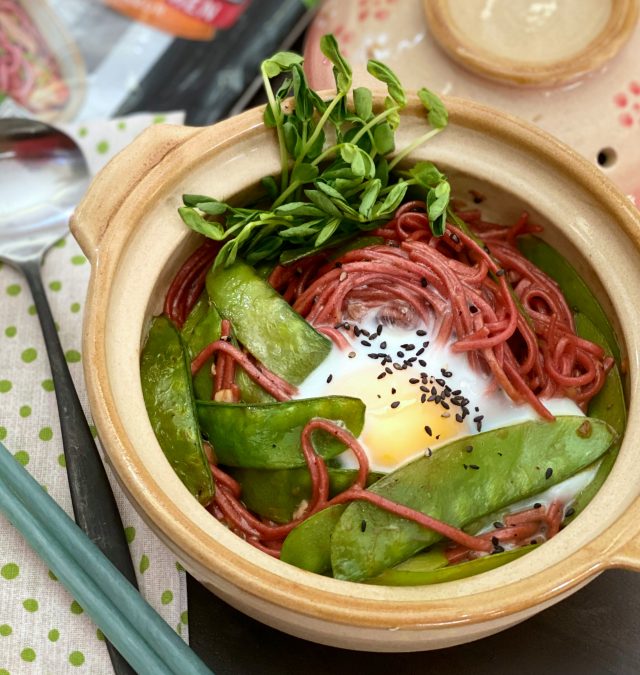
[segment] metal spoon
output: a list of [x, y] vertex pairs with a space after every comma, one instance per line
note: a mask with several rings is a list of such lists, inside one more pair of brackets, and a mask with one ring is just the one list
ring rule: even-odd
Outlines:
[[[119, 512], [101, 460], [70, 375], [41, 279], [40, 268], [44, 252], [68, 231], [68, 220], [72, 210], [83, 194], [89, 182], [88, 168], [82, 152], [72, 139], [60, 131], [46, 124], [26, 119], [0, 118], [0, 259], [22, 271], [30, 287], [40, 322], [52, 371], [72, 502], [76, 522], [136, 589], [137, 583]], [[107, 643], [111, 660], [117, 675], [134, 672], [112, 645]]]

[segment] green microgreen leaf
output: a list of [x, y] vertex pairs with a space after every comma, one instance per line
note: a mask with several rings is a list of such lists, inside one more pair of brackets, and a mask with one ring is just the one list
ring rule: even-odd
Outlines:
[[222, 202], [211, 200], [212, 201], [200, 202], [195, 205], [199, 210], [208, 215], [221, 215], [229, 209], [228, 205]]
[[280, 215], [301, 216], [308, 216], [315, 217], [324, 215], [324, 212], [312, 204], [305, 202], [290, 202], [280, 206], [275, 209], [275, 212]]
[[360, 87], [353, 90], [353, 96], [354, 106], [357, 117], [366, 122], [370, 117], [372, 113], [373, 100], [372, 93], [368, 88]]
[[376, 60], [370, 59], [367, 64], [367, 71], [374, 77], [387, 85], [389, 96], [393, 105], [397, 105], [400, 108], [404, 108], [407, 104], [407, 98], [404, 89], [395, 73], [386, 65]]
[[305, 195], [321, 210], [325, 213], [331, 216], [337, 217], [341, 217], [341, 212], [330, 198], [321, 191], [309, 189], [305, 191]]
[[395, 137], [392, 128], [388, 122], [382, 122], [373, 129], [373, 142], [376, 152], [381, 155], [386, 155], [394, 151], [395, 147]]
[[278, 194], [278, 187], [274, 177], [270, 176], [266, 176], [261, 179], [261, 183], [266, 192], [270, 200], [275, 200]]
[[187, 194], [183, 194], [182, 198], [184, 206], [195, 207], [198, 203], [202, 203], [210, 201], [219, 201], [210, 197], [201, 195]]
[[218, 241], [222, 240], [226, 237], [226, 232], [221, 224], [217, 222], [207, 220], [193, 208], [189, 207], [179, 207], [178, 212], [184, 223], [191, 229], [211, 239]]
[[317, 236], [314, 243], [316, 247], [323, 245], [335, 232], [339, 226], [341, 222], [341, 218], [333, 218], [328, 221], [324, 226]]
[[382, 203], [374, 208], [375, 217], [378, 218], [392, 213], [397, 209], [405, 195], [408, 188], [408, 183], [405, 181], [401, 181], [393, 186], [386, 196]]
[[359, 213], [368, 219], [371, 217], [373, 207], [380, 193], [382, 186], [381, 181], [376, 178], [370, 181], [362, 196], [362, 199], [359, 208]]
[[295, 100], [295, 113], [297, 118], [303, 121], [308, 121], [312, 118], [314, 110], [314, 101], [309, 95], [309, 90], [305, 76], [303, 71], [301, 65], [297, 64], [293, 66], [292, 73], [293, 93]]
[[443, 175], [432, 162], [424, 161], [415, 164], [407, 173], [416, 180], [418, 184], [424, 187], [429, 188], [435, 187], [447, 178]]
[[283, 131], [286, 149], [291, 156], [295, 156], [299, 153], [301, 141], [300, 135], [295, 125], [292, 121], [286, 121], [283, 125]]
[[273, 78], [284, 72], [289, 71], [296, 64], [300, 64], [304, 61], [303, 57], [298, 54], [291, 52], [279, 52], [268, 59], [264, 60], [261, 67], [264, 74], [269, 78]]
[[439, 129], [446, 127], [448, 122], [448, 113], [444, 105], [440, 99], [436, 94], [425, 88], [421, 88], [418, 92], [418, 95], [428, 114], [428, 120], [432, 127]]
[[309, 163], [303, 163], [296, 165], [292, 171], [291, 178], [292, 182], [296, 182], [302, 184], [314, 181], [317, 177], [319, 173], [318, 167]]
[[447, 181], [439, 183], [435, 188], [430, 189], [427, 194], [426, 204], [431, 228], [435, 236], [443, 236], [446, 226], [446, 211], [450, 198], [450, 185]]
[[341, 55], [337, 41], [333, 35], [329, 34], [323, 36], [320, 41], [320, 48], [324, 56], [328, 58], [333, 65], [334, 76], [338, 92], [344, 95], [348, 93], [351, 87], [352, 79], [352, 72], [350, 67]]

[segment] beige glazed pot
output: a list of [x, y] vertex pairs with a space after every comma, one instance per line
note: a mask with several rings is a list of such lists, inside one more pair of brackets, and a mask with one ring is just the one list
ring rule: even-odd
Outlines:
[[[254, 188], [262, 176], [279, 172], [279, 157], [274, 132], [263, 127], [261, 110], [254, 110], [209, 128], [157, 126], [147, 131], [102, 170], [73, 217], [72, 230], [93, 265], [85, 318], [84, 361], [92, 413], [108, 458], [134, 506], [190, 572], [216, 594], [245, 613], [288, 633], [329, 645], [375, 651], [401, 651], [435, 649], [477, 639], [511, 626], [569, 595], [608, 567], [640, 568], [640, 463], [637, 442], [640, 432], [638, 408], [640, 336], [640, 215], [600, 172], [563, 145], [532, 126], [472, 102], [449, 99], [450, 126], [411, 157], [435, 161], [448, 174], [457, 197], [468, 199], [471, 188], [484, 194], [483, 213], [501, 223], [512, 223], [524, 208], [546, 229], [544, 234], [582, 273], [614, 322], [628, 363], [627, 390], [630, 405], [627, 431], [617, 463], [603, 488], [583, 513], [553, 539], [531, 553], [503, 567], [472, 578], [431, 586], [408, 588], [381, 587], [334, 580], [302, 571], [263, 554], [227, 530], [197, 503], [170, 468], [156, 440], [145, 410], [140, 383], [139, 358], [150, 318], [161, 311], [164, 295], [174, 274], [200, 240], [181, 223], [176, 211], [183, 193], [207, 194], [226, 201]], [[414, 97], [402, 118], [396, 144], [401, 148], [426, 129], [423, 111]]]

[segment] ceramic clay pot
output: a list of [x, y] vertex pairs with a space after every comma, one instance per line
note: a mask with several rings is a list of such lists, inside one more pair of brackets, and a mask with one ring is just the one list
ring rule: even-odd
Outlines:
[[[606, 483], [585, 511], [548, 543], [508, 565], [474, 577], [437, 585], [411, 588], [385, 587], [345, 582], [302, 571], [258, 551], [221, 525], [188, 493], [163, 456], [146, 413], [140, 383], [139, 354], [152, 316], [161, 312], [164, 294], [180, 265], [199, 243], [199, 237], [186, 228], [176, 213], [183, 193], [209, 194], [223, 200], [241, 200], [265, 175], [279, 173], [279, 156], [274, 132], [262, 126], [262, 110], [253, 110], [209, 128], [156, 126], [146, 131], [99, 174], [73, 217], [72, 230], [92, 264], [84, 327], [84, 364], [92, 414], [109, 460], [123, 488], [145, 520], [198, 580], [227, 602], [251, 616], [286, 632], [325, 644], [361, 650], [398, 651], [435, 649], [477, 639], [515, 624], [569, 595], [608, 567], [640, 568], [640, 464], [636, 439], [640, 433], [638, 409], [640, 336], [640, 217], [629, 201], [592, 165], [539, 129], [479, 104], [449, 98], [450, 123], [446, 130], [412, 155], [411, 160], [430, 159], [448, 174], [457, 198], [467, 199], [472, 188], [486, 196], [482, 209], [489, 219], [512, 224], [524, 209], [545, 228], [543, 236], [573, 263], [598, 297], [617, 330], [627, 364], [628, 424], [618, 459]], [[412, 96], [396, 138], [399, 149], [428, 128], [420, 104]]]

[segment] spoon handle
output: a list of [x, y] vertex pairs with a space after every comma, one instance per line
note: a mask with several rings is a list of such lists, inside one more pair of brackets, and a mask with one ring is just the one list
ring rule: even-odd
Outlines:
[[[81, 528], [134, 587], [138, 588], [135, 574], [119, 511], [102, 462], [71, 377], [57, 332], [40, 275], [40, 260], [32, 259], [20, 265], [30, 287], [41, 326], [50, 363], [58, 408], [64, 453], [75, 520]], [[112, 664], [117, 675], [135, 673], [112, 645], [107, 643]]]

